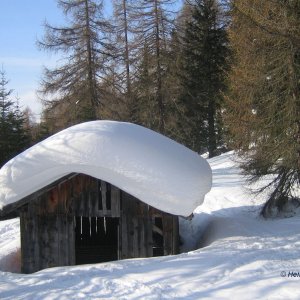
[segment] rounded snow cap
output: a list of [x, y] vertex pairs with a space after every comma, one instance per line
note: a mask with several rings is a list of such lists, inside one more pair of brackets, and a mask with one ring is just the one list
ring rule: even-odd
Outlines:
[[160, 210], [176, 215], [189, 216], [204, 200], [205, 194], [211, 189], [212, 179], [212, 174], [210, 166], [204, 158], [182, 145], [160, 134], [146, 128], [130, 123], [110, 121], [92, 121], [73, 126], [62, 131], [31, 147], [11, 160], [0, 169], [0, 209], [6, 205], [18, 201], [58, 179], [73, 172], [89, 175], [110, 183], [148, 204]]

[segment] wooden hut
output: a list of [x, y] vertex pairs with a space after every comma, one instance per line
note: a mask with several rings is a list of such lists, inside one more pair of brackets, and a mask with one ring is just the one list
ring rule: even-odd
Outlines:
[[134, 124], [111, 121], [92, 121], [73, 126], [58, 133], [31, 147], [8, 162], [0, 170], [0, 219], [19, 215], [21, 222], [21, 244], [22, 272], [29, 273], [48, 267], [100, 262], [112, 260], [173, 254], [178, 253], [178, 215], [189, 216], [197, 206], [203, 202], [205, 194], [210, 190], [212, 179], [210, 166], [201, 156], [187, 148], [153, 131]]
[[2, 212], [2, 218], [18, 213], [20, 217], [21, 231], [21, 272], [30, 273], [49, 267], [94, 263], [130, 258], [147, 257], [174, 254], [178, 253], [179, 236], [178, 229], [178, 217], [153, 208], [109, 183], [83, 174], [74, 173], [60, 179], [53, 183], [14, 203], [6, 206]]

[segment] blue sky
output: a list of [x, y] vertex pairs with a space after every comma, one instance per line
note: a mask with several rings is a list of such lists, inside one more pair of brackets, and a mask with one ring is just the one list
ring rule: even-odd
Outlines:
[[[30, 107], [34, 113], [37, 119], [39, 119], [42, 107], [35, 92], [39, 89], [39, 82], [41, 82], [43, 66], [49, 67], [54, 66], [58, 56], [44, 51], [40, 51], [36, 45], [37, 38], [41, 39], [44, 33], [44, 29], [43, 25], [46, 19], [52, 25], [61, 25], [65, 24], [65, 19], [63, 13], [57, 6], [56, 0], [0, 0], [0, 10], [1, 14], [0, 21], [0, 68], [3, 68], [6, 73], [6, 77], [9, 81], [6, 89], [13, 89], [12, 98], [18, 97], [22, 108]], [[108, 10], [110, 5], [106, 5]]]
[[9, 80], [8, 89], [13, 89], [13, 97], [20, 97], [20, 104], [24, 109], [27, 105], [31, 108], [38, 118], [41, 111], [41, 105], [36, 95], [36, 91], [39, 87], [39, 82], [42, 76], [42, 71], [43, 65], [55, 64], [55, 55], [43, 51], [39, 51], [36, 45], [37, 39], [42, 37], [44, 32], [43, 24], [46, 19], [51, 24], [62, 24], [64, 21], [63, 13], [58, 8], [55, 0], [0, 0], [0, 9], [1, 13], [0, 24], [0, 63], [5, 71], [7, 79]]

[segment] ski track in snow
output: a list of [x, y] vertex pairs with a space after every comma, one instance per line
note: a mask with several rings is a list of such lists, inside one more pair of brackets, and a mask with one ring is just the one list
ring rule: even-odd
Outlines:
[[[209, 160], [213, 173], [213, 188], [206, 197], [203, 205], [195, 209], [193, 221], [181, 220], [180, 226], [184, 244], [183, 249], [188, 252], [173, 256], [155, 258], [126, 260], [108, 263], [47, 269], [30, 275], [17, 274], [8, 272], [0, 272], [0, 299], [158, 299], [300, 299], [300, 277], [288, 276], [289, 272], [300, 272], [300, 235], [299, 230], [300, 216], [285, 219], [265, 220], [258, 215], [264, 201], [263, 197], [254, 197], [249, 191], [231, 152]], [[9, 255], [19, 247], [18, 219], [0, 222], [0, 270], [7, 271]], [[281, 272], [286, 272], [286, 277], [281, 277]]]

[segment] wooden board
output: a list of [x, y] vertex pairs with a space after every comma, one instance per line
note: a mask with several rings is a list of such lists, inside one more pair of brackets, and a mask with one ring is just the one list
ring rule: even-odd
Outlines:
[[[153, 233], [155, 232], [163, 237], [163, 254], [167, 255], [178, 253], [179, 244], [178, 217], [164, 213], [140, 201], [134, 197], [105, 182], [86, 175], [78, 174], [50, 188], [42, 194], [38, 194], [20, 209], [21, 226], [22, 272], [31, 273], [44, 268], [75, 264], [75, 217], [105, 217], [120, 218], [118, 228], [118, 258], [153, 257]], [[162, 223], [159, 227], [155, 225], [155, 218], [160, 218]]]

